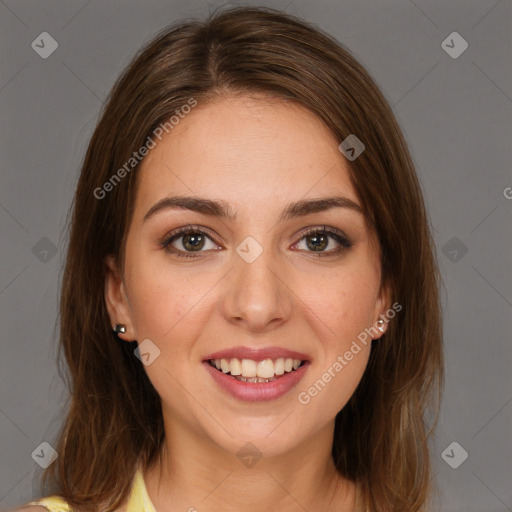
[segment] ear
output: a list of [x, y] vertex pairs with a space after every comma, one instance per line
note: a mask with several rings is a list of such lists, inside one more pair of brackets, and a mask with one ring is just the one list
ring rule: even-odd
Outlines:
[[126, 333], [118, 333], [118, 337], [126, 341], [132, 341], [137, 339], [131, 316], [131, 309], [126, 295], [124, 282], [120, 271], [113, 255], [107, 255], [104, 262], [106, 266], [105, 287], [105, 299], [106, 307], [111, 321], [112, 329], [117, 323], [125, 325], [126, 329]]
[[[372, 335], [372, 339], [379, 339], [387, 330], [389, 321], [392, 318], [388, 313], [391, 308], [391, 290], [389, 286], [383, 283], [380, 288], [379, 294], [376, 301], [373, 323], [372, 325], [373, 331], [377, 333], [376, 335]], [[393, 310], [393, 316], [395, 316], [395, 311]], [[384, 322], [379, 322], [381, 320]]]

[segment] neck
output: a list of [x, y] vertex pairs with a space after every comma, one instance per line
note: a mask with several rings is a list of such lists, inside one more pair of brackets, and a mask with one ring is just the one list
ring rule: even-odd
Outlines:
[[144, 475], [149, 496], [157, 511], [181, 510], [191, 512], [237, 511], [254, 512], [264, 510], [279, 510], [283, 512], [306, 510], [310, 512], [320, 511], [353, 512], [355, 501], [355, 484], [344, 478], [336, 471], [331, 455], [332, 438], [335, 422], [326, 426], [324, 431], [317, 433], [292, 450], [274, 457], [263, 457], [258, 460], [243, 459], [227, 451], [199, 432], [192, 431], [189, 427], [174, 421], [172, 427], [166, 423], [166, 438], [161, 456]]

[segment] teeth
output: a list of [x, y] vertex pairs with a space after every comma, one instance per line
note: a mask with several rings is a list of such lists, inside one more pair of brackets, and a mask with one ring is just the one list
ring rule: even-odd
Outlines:
[[277, 358], [274, 364], [274, 369], [275, 375], [283, 375], [285, 370], [284, 369], [284, 359], [282, 358]]
[[250, 377], [248, 378], [240, 376], [235, 376], [234, 378], [240, 381], [246, 382], [257, 383], [265, 382], [266, 383], [275, 380], [275, 377], [268, 378]]
[[230, 362], [230, 371], [231, 375], [236, 376], [241, 375], [241, 363], [239, 359], [233, 358]]
[[266, 359], [257, 363], [257, 376], [261, 378], [269, 378], [274, 376], [274, 364], [272, 360], [273, 359]]
[[248, 359], [242, 359], [241, 366], [241, 375], [244, 377], [256, 377], [257, 375], [257, 364], [255, 361]]
[[240, 380], [247, 382], [268, 382], [274, 380], [276, 376], [280, 376], [284, 374], [298, 369], [302, 363], [301, 359], [283, 358], [272, 359], [268, 358], [263, 360], [257, 361], [249, 359], [241, 359], [235, 358], [227, 359], [224, 358], [220, 359], [210, 360], [210, 364], [224, 373], [228, 373]]

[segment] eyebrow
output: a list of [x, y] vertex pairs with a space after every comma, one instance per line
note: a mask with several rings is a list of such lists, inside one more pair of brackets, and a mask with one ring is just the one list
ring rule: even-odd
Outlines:
[[[237, 216], [229, 204], [223, 201], [217, 201], [199, 197], [179, 196], [170, 196], [160, 200], [152, 206], [144, 216], [143, 223], [159, 212], [170, 209], [185, 209], [193, 211], [209, 216], [227, 220], [232, 222], [236, 221]], [[302, 200], [288, 204], [280, 215], [279, 222], [298, 217], [302, 217], [314, 213], [325, 211], [334, 208], [346, 208], [357, 212], [363, 214], [362, 208], [356, 203], [348, 198], [340, 196], [335, 196], [316, 199]]]

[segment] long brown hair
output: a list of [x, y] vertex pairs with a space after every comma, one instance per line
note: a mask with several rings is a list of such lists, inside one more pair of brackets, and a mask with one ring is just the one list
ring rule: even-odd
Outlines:
[[[361, 484], [368, 510], [375, 512], [424, 511], [432, 488], [428, 441], [438, 415], [443, 365], [441, 315], [438, 291], [440, 280], [432, 238], [422, 193], [406, 143], [389, 105], [367, 72], [342, 45], [316, 27], [276, 10], [265, 8], [237, 8], [215, 13], [205, 21], [189, 20], [164, 30], [138, 54], [113, 87], [88, 147], [74, 198], [66, 265], [62, 279], [59, 356], [70, 390], [68, 412], [56, 445], [60, 457], [44, 473], [43, 484], [52, 481], [51, 489], [79, 510], [92, 511], [107, 503], [106, 512], [114, 511], [127, 497], [138, 462], [145, 470], [160, 455], [164, 434], [160, 399], [133, 351], [138, 342], [121, 342], [113, 332], [104, 299], [105, 274], [104, 257], [113, 253], [122, 267], [126, 230], [130, 222], [136, 189], [137, 166], [126, 169], [126, 164], [158, 126], [193, 98], [199, 108], [215, 98], [257, 92], [298, 103], [316, 114], [340, 142], [353, 133], [366, 145], [363, 153], [349, 164], [351, 180], [364, 209], [366, 221], [377, 233], [381, 249], [382, 285], [389, 285], [393, 300], [403, 307], [380, 340], [374, 341], [368, 366], [355, 393], [336, 417], [332, 455], [339, 473]], [[125, 164], [121, 180], [111, 178]]]

